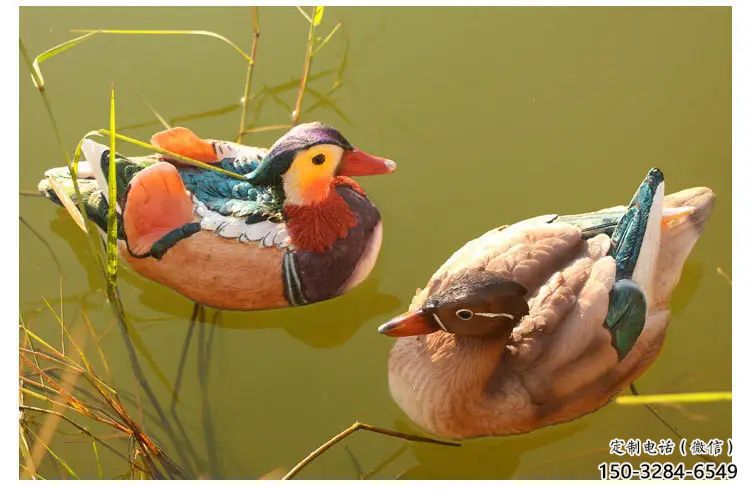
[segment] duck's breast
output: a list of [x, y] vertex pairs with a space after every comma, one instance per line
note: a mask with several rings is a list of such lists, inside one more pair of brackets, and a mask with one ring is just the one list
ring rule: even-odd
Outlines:
[[294, 251], [294, 265], [300, 280], [302, 294], [307, 303], [325, 300], [345, 293], [360, 283], [368, 276], [375, 264], [379, 252], [382, 236], [382, 228], [380, 215], [377, 209], [369, 199], [348, 186], [339, 186], [335, 189], [345, 201], [357, 218], [357, 224], [349, 229], [346, 237], [336, 241], [331, 248], [323, 252], [317, 252], [298, 250]]

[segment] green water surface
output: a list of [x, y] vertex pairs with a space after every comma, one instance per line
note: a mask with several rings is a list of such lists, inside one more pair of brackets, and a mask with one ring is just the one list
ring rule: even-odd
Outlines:
[[[492, 227], [549, 212], [576, 213], [626, 202], [651, 165], [664, 170], [668, 192], [699, 185], [711, 187], [718, 196], [713, 217], [686, 264], [682, 281], [673, 296], [673, 320], [660, 358], [637, 383], [642, 393], [731, 390], [731, 285], [716, 269], [731, 270], [731, 10], [720, 8], [331, 8], [325, 10], [323, 35], [340, 19], [344, 26], [314, 61], [310, 87], [324, 98], [307, 93], [302, 120], [321, 120], [337, 127], [356, 146], [399, 162], [396, 174], [359, 179], [382, 213], [385, 233], [379, 263], [366, 283], [342, 298], [302, 308], [262, 312], [225, 312], [192, 340], [177, 410], [200, 460], [198, 472], [201, 477], [256, 478], [278, 468], [287, 469], [321, 443], [356, 420], [408, 432], [419, 431], [390, 399], [385, 362], [393, 339], [377, 335], [376, 326], [406, 309], [413, 293], [456, 248]], [[176, 121], [206, 137], [234, 139], [245, 72], [243, 59], [217, 39], [186, 37], [100, 36], [42, 64], [49, 97], [71, 153], [79, 136], [108, 124], [110, 85], [116, 83], [118, 125], [123, 133], [144, 140], [161, 128], [138, 93], [168, 119], [226, 108], [209, 117]], [[599, 462], [610, 459], [607, 445], [612, 437], [666, 438], [674, 436], [643, 408], [610, 405], [587, 417], [525, 435], [472, 440], [457, 449], [410, 442], [359, 432], [302, 471], [300, 478], [352, 478], [381, 465], [372, 478], [595, 478]], [[65, 319], [76, 330], [83, 322], [84, 309], [101, 338], [116, 388], [134, 394], [139, 392], [125, 348], [103, 293], [104, 284], [86, 248], [85, 238], [65, 212], [42, 198], [20, 196], [20, 214], [47, 242], [61, 266], [26, 225], [20, 228], [20, 310], [27, 323], [48, 339], [60, 334], [42, 298], [59, 307], [61, 276]], [[248, 8], [25, 8], [20, 9], [20, 35], [32, 56], [75, 35], [70, 28], [153, 29], [201, 29], [218, 31], [249, 51], [252, 23]], [[167, 407], [193, 305], [190, 301], [121, 267], [119, 284], [128, 318], [137, 334], [140, 360], [161, 403]], [[259, 125], [288, 123], [301, 70], [308, 26], [295, 8], [260, 8], [261, 33], [253, 91], [283, 85], [249, 121]], [[41, 98], [20, 64], [20, 190], [34, 190], [44, 170], [64, 163]], [[724, 402], [661, 409], [686, 437], [731, 437], [731, 405]], [[69, 442], [61, 435], [51, 445], [82, 477], [97, 477], [90, 442]], [[148, 417], [144, 425], [176, 459], [176, 447]], [[99, 449], [106, 477], [123, 470], [122, 461]], [[281, 131], [252, 134], [245, 142], [268, 147]], [[210, 361], [199, 362], [198, 343], [210, 344]], [[122, 144], [119, 151], [136, 156], [141, 150]], [[41, 471], [49, 478], [57, 475], [48, 461]], [[341, 84], [327, 96], [340, 72]]]

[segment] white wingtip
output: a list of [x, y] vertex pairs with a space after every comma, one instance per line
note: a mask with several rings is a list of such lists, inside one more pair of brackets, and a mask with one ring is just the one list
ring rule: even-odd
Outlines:
[[105, 177], [102, 169], [101, 160], [102, 154], [109, 149], [107, 146], [90, 139], [84, 139], [81, 146], [82, 151], [87, 161], [90, 165], [93, 176], [96, 178], [97, 184], [100, 190], [105, 191], [104, 196], [108, 201], [108, 194], [106, 191], [108, 187], [107, 179]]
[[661, 182], [656, 189], [652, 205], [649, 211], [649, 216], [640, 251], [639, 256], [632, 274], [632, 280], [639, 284], [644, 291], [646, 296], [648, 305], [653, 304], [653, 282], [657, 264], [661, 242], [661, 224], [663, 213], [663, 207], [665, 191], [665, 183]]

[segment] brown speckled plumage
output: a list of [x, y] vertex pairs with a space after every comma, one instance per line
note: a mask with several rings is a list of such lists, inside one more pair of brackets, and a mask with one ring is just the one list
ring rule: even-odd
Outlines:
[[666, 197], [664, 209], [693, 205], [696, 209], [685, 221], [663, 229], [653, 288], [654, 299], [649, 306], [645, 327], [632, 350], [620, 361], [608, 331], [603, 326], [615, 273], [614, 259], [606, 254], [612, 241], [604, 234], [582, 241], [580, 229], [572, 225], [530, 221], [491, 231], [465, 245], [443, 264], [424, 289], [413, 298], [410, 311], [420, 309], [427, 298], [461, 271], [477, 267], [495, 271], [526, 286], [529, 311], [505, 338], [467, 337], [440, 331], [427, 335], [399, 338], [391, 351], [389, 362], [390, 388], [395, 400], [412, 420], [429, 431], [447, 437], [464, 438], [525, 432], [547, 425], [574, 419], [599, 408], [641, 374], [655, 359], [662, 345], [670, 316], [669, 298], [679, 279], [684, 261], [704, 227], [713, 205], [714, 195], [708, 188], [693, 188]]

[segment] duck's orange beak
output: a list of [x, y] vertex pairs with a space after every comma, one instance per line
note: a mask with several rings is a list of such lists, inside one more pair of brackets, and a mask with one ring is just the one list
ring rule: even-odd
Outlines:
[[425, 335], [441, 329], [435, 321], [430, 313], [424, 311], [420, 309], [415, 311], [403, 314], [396, 317], [379, 327], [378, 332], [389, 336], [400, 337], [404, 336]]
[[343, 176], [363, 176], [392, 173], [396, 168], [396, 164], [393, 160], [387, 159], [369, 154], [357, 149], [353, 149], [345, 151], [337, 173]]

